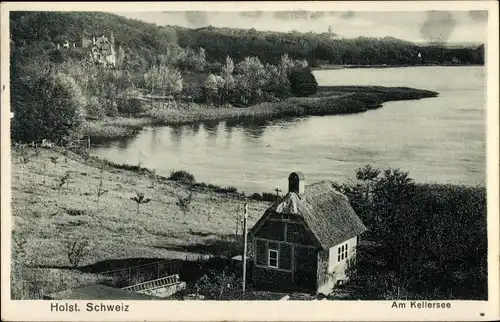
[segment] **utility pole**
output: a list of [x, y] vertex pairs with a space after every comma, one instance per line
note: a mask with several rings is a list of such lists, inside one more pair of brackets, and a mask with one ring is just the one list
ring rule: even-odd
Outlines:
[[243, 283], [242, 287], [243, 293], [245, 293], [246, 283], [246, 272], [247, 264], [246, 266], [247, 248], [247, 220], [248, 216], [247, 211], [247, 204], [245, 201], [244, 208], [243, 229], [244, 240], [243, 259]]
[[275, 190], [276, 194], [276, 205], [280, 204], [279, 203], [280, 192], [282, 191], [278, 186]]

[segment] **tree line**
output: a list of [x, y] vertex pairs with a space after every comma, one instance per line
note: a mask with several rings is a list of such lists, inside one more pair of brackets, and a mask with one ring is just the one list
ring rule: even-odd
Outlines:
[[351, 272], [351, 285], [356, 296], [368, 299], [417, 299], [454, 299], [483, 300], [487, 299], [487, 247], [486, 188], [481, 186], [444, 185], [436, 184], [418, 184], [413, 181], [407, 172], [397, 169], [381, 170], [368, 166], [356, 170], [356, 181], [351, 183], [336, 184], [336, 188], [346, 195], [368, 229], [361, 237], [362, 241], [358, 247], [358, 263]]
[[463, 64], [484, 64], [484, 46], [477, 47], [449, 48], [443, 45], [420, 45], [390, 37], [380, 38], [359, 37], [355, 39], [340, 39], [332, 37], [331, 33], [267, 32], [253, 30], [209, 27], [194, 29], [172, 26], [161, 27], [151, 24], [106, 13], [94, 12], [12, 12], [10, 19], [12, 40], [17, 47], [33, 43], [48, 43], [64, 39], [69, 39], [77, 42], [84, 37], [90, 37], [103, 34], [107, 35], [114, 34], [117, 48], [122, 48], [129, 69], [134, 70], [146, 69], [155, 64], [159, 55], [169, 55], [182, 49], [205, 48], [207, 61], [224, 64], [227, 54], [238, 62], [249, 56], [258, 57], [263, 63], [276, 64], [285, 52], [294, 60], [307, 60], [312, 67], [322, 63], [337, 64], [362, 65], [384, 64], [391, 65], [442, 64], [458, 63]]

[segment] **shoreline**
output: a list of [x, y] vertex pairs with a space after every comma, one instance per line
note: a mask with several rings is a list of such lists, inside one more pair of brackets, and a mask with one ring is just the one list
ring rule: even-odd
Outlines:
[[315, 67], [311, 67], [312, 70], [331, 70], [354, 69], [364, 69], [369, 68], [373, 69], [394, 68], [402, 68], [423, 67], [484, 67], [484, 65], [478, 64], [437, 64], [439, 65], [431, 64], [426, 64], [404, 65], [397, 65], [377, 64], [372, 65], [324, 65]]
[[89, 136], [92, 142], [103, 143], [114, 141], [131, 137], [135, 135], [146, 126], [176, 126], [211, 121], [233, 120], [238, 122], [247, 119], [269, 120], [287, 117], [318, 116], [356, 114], [379, 108], [386, 102], [402, 100], [414, 100], [435, 97], [440, 94], [434, 91], [401, 87], [363, 86], [321, 86], [315, 95], [308, 97], [293, 97], [277, 102], [264, 102], [248, 107], [241, 108], [237, 107], [219, 107], [190, 103], [181, 103], [174, 108], [163, 103], [158, 103], [160, 107], [154, 108], [139, 117], [118, 117], [105, 120], [88, 120], [84, 126], [83, 135]]

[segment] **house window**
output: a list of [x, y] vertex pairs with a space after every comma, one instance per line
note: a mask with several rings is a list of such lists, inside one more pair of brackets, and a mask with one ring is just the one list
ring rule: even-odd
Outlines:
[[338, 248], [337, 256], [338, 262], [339, 262], [347, 258], [348, 256], [348, 245], [347, 243], [339, 247]]
[[268, 254], [268, 266], [274, 268], [278, 268], [278, 250], [269, 249]]

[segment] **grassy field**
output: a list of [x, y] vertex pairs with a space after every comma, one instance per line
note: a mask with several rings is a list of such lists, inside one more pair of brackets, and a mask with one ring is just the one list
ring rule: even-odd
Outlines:
[[[221, 194], [202, 187], [194, 188], [190, 207], [185, 212], [178, 205], [179, 198], [187, 198], [190, 186], [156, 176], [153, 184], [151, 173], [145, 169], [128, 170], [93, 157], [86, 159], [70, 152], [54, 149], [42, 149], [38, 156], [33, 156], [34, 150], [27, 150], [33, 157], [25, 164], [20, 161], [22, 153], [14, 148], [12, 152], [12, 180], [13, 288], [22, 293], [23, 284], [33, 284], [33, 279], [42, 288], [41, 292], [51, 292], [55, 288], [74, 286], [76, 280], [88, 278], [77, 270], [64, 268], [70, 265], [65, 247], [69, 241], [86, 240], [90, 241], [90, 253], [81, 260], [80, 267], [98, 262], [113, 259], [148, 258], [195, 258], [205, 251], [222, 253], [226, 250], [213, 246], [233, 241], [237, 219], [242, 212], [243, 201], [240, 194]], [[249, 225], [253, 224], [263, 213], [268, 204], [248, 199]], [[136, 192], [141, 192], [152, 201], [141, 205], [138, 214], [136, 201], [129, 199], [136, 196]], [[102, 180], [101, 188], [109, 191], [98, 199], [97, 194]], [[68, 174], [68, 181], [61, 181]]]
[[118, 118], [96, 121], [91, 121], [84, 127], [84, 134], [90, 136], [92, 140], [100, 142], [114, 140], [136, 134], [141, 128], [147, 125], [175, 125], [214, 120], [249, 118], [269, 119], [293, 116], [350, 114], [363, 112], [381, 107], [383, 102], [401, 100], [411, 100], [438, 96], [435, 92], [402, 87], [393, 88], [373, 86], [324, 86], [319, 88], [317, 93], [310, 97], [294, 97], [278, 102], [266, 102], [244, 108], [228, 106], [218, 107], [193, 103], [151, 103], [151, 106], [146, 106], [147, 111], [139, 118]]

